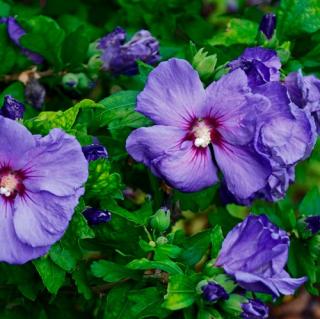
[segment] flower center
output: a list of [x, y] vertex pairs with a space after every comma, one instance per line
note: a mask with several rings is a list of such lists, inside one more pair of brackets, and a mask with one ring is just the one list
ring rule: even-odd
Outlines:
[[14, 171], [10, 168], [8, 167], [0, 167], [0, 195], [5, 197], [9, 199], [14, 199], [17, 194], [23, 195], [25, 188], [23, 184], [24, 177], [25, 177], [23, 172], [18, 171]]
[[208, 146], [211, 142], [211, 129], [203, 120], [199, 120], [197, 124], [193, 127], [192, 131], [194, 135], [194, 144], [196, 147], [200, 147], [204, 148]]

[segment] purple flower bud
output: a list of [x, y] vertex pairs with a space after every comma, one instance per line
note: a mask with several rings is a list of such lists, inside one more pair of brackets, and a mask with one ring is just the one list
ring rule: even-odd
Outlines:
[[270, 40], [273, 36], [276, 26], [276, 15], [272, 13], [268, 13], [264, 15], [260, 23], [260, 25], [259, 30]]
[[87, 220], [90, 225], [96, 225], [106, 223], [110, 221], [112, 217], [110, 212], [108, 211], [100, 210], [93, 208], [87, 208], [83, 213], [83, 214]]
[[88, 161], [92, 161], [96, 160], [100, 158], [108, 158], [108, 153], [106, 149], [103, 145], [97, 144], [93, 144], [89, 145], [82, 147], [82, 150], [85, 156]]
[[207, 284], [202, 287], [203, 294], [203, 298], [207, 301], [212, 302], [214, 302], [220, 299], [227, 300], [229, 297], [228, 293], [227, 293], [223, 287], [213, 282], [208, 282]]
[[269, 309], [264, 303], [259, 300], [255, 299], [249, 299], [248, 302], [241, 305], [243, 311], [241, 315], [241, 318], [248, 319], [264, 319], [268, 318], [269, 310]]
[[310, 216], [305, 218], [305, 223], [306, 223], [309, 230], [314, 234], [318, 233], [320, 230], [320, 215], [316, 216]]
[[25, 97], [28, 103], [29, 103], [34, 107], [39, 110], [41, 109], [45, 99], [46, 93], [45, 88], [41, 85], [37, 79], [31, 78], [27, 83], [25, 89]]
[[114, 31], [99, 40], [98, 44], [98, 48], [102, 50], [101, 60], [103, 61], [103, 68], [108, 71], [110, 71], [115, 75], [125, 74], [126, 75], [134, 75], [138, 73], [138, 68], [137, 61], [140, 60], [148, 64], [154, 64], [160, 60], [159, 49], [159, 43], [157, 39], [153, 37], [149, 31], [145, 30], [141, 30], [134, 35], [131, 40], [125, 43], [126, 33], [121, 27], [117, 27]]
[[24, 35], [26, 34], [25, 30], [21, 27], [14, 17], [10, 17], [6, 18], [2, 18], [0, 19], [0, 23], [6, 23], [7, 25], [7, 29], [8, 35], [12, 42], [16, 45], [21, 48], [21, 52], [25, 55], [32, 61], [37, 64], [39, 64], [43, 63], [43, 57], [40, 55], [25, 48], [21, 46], [20, 42], [20, 38]]
[[24, 112], [25, 110], [24, 105], [11, 96], [10, 95], [6, 95], [4, 98], [4, 101], [3, 106], [0, 111], [0, 114], [5, 117], [9, 118], [13, 120], [19, 119], [23, 118]]

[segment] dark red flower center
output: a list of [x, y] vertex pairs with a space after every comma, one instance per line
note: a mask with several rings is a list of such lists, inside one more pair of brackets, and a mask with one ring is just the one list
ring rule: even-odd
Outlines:
[[16, 194], [23, 195], [25, 188], [23, 181], [25, 178], [25, 174], [21, 171], [15, 171], [11, 169], [11, 168], [7, 166], [4, 166], [0, 168], [0, 196], [1, 196], [9, 200], [15, 199], [14, 198], [18, 195]]

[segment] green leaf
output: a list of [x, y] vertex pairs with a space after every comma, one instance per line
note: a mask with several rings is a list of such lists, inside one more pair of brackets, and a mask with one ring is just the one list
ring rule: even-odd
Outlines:
[[76, 267], [77, 261], [72, 250], [66, 249], [62, 246], [61, 242], [59, 242], [54, 245], [51, 248], [49, 252], [50, 258], [59, 266], [63, 269], [68, 272], [72, 270]]
[[2, 0], [0, 0], [0, 15], [1, 17], [5, 17], [10, 15], [10, 5]]
[[50, 63], [59, 69], [61, 66], [61, 46], [64, 39], [64, 32], [54, 20], [48, 17], [43, 16], [39, 15], [41, 16], [36, 16], [21, 22], [23, 22], [23, 26], [28, 33], [21, 37], [20, 42], [22, 46], [40, 54]]
[[97, 261], [91, 264], [91, 270], [95, 277], [101, 278], [105, 281], [110, 282], [116, 282], [126, 278], [136, 278], [137, 276], [137, 272], [133, 271], [134, 270], [129, 269], [125, 266], [108, 261], [104, 260], [100, 260], [102, 261]]
[[69, 69], [73, 67], [78, 67], [84, 61], [87, 56], [87, 53], [89, 45], [89, 40], [86, 35], [84, 26], [80, 26], [74, 31], [67, 35], [62, 45], [62, 59], [65, 64], [68, 65]]
[[4, 99], [4, 98], [6, 95], [10, 95], [21, 102], [24, 101], [24, 85], [20, 82], [14, 82], [4, 89], [0, 95], [0, 105], [3, 105]]
[[282, 38], [289, 37], [294, 37], [303, 33], [311, 33], [315, 32], [320, 29], [320, 8], [318, 0], [282, 0], [280, 3], [280, 7], [277, 16], [277, 35]]
[[211, 256], [212, 258], [216, 258], [218, 255], [221, 249], [224, 238], [222, 230], [220, 226], [218, 225], [216, 225], [213, 229], [210, 234], [210, 238], [212, 246], [211, 251]]
[[136, 259], [130, 262], [127, 266], [128, 268], [136, 270], [140, 270], [157, 269], [167, 272], [167, 273], [176, 274], [182, 273], [182, 271], [180, 267], [174, 262], [170, 260], [153, 261], [145, 258], [141, 258], [143, 259]]
[[315, 187], [309, 191], [305, 196], [300, 204], [299, 209], [300, 214], [308, 216], [319, 215], [320, 215], [320, 195], [319, 188]]
[[50, 293], [55, 294], [57, 293], [64, 283], [65, 279], [65, 271], [54, 263], [50, 258], [46, 257], [42, 257], [42, 258], [32, 261], [35, 266], [42, 280], [44, 285], [48, 290]]
[[89, 283], [84, 265], [80, 265], [80, 266], [77, 270], [72, 273], [72, 277], [77, 287], [78, 292], [81, 294], [88, 300], [92, 298], [92, 293]]
[[229, 22], [226, 28], [226, 31], [217, 34], [210, 40], [208, 42], [209, 45], [214, 46], [218, 45], [229, 46], [237, 44], [254, 45], [255, 41], [258, 30], [258, 24], [249, 20], [232, 18]]
[[177, 310], [189, 307], [194, 303], [196, 299], [196, 295], [195, 282], [188, 276], [181, 274], [178, 274], [169, 276], [169, 282], [166, 295], [165, 300], [162, 306], [170, 310]]
[[16, 62], [17, 55], [14, 47], [12, 43], [10, 43], [7, 32], [7, 25], [5, 24], [1, 24], [0, 22], [0, 58], [1, 62], [0, 67], [0, 75], [3, 75], [10, 72], [15, 64]]

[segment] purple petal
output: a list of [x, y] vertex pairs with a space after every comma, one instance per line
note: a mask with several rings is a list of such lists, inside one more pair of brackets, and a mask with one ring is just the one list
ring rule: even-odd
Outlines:
[[88, 175], [88, 163], [84, 156], [80, 145], [74, 137], [65, 133], [59, 129], [53, 129], [48, 135], [38, 140], [38, 145], [26, 153], [21, 163], [25, 169], [30, 173], [24, 183], [27, 190], [34, 192], [43, 191], [47, 191], [58, 196], [66, 196], [73, 195], [75, 191], [85, 183]]
[[150, 118], [157, 124], [162, 125], [168, 125], [185, 128], [190, 124], [195, 117], [202, 117], [202, 106], [205, 96], [205, 91], [203, 87], [198, 74], [187, 61], [177, 59], [171, 59], [166, 62], [160, 63], [158, 67], [151, 72], [144, 90], [138, 95], [137, 102], [137, 106], [136, 110]]
[[307, 281], [307, 277], [295, 278], [290, 278], [289, 274], [285, 271], [284, 270], [276, 277], [271, 279], [272, 282], [279, 292], [284, 295], [293, 295], [295, 291], [296, 290]]
[[79, 189], [74, 196], [59, 197], [47, 192], [43, 192], [35, 193], [29, 192], [25, 198], [17, 197], [14, 204], [14, 217], [13, 219], [15, 231], [20, 241], [34, 247], [51, 245], [60, 239], [64, 233], [74, 212], [74, 209], [78, 202], [79, 197], [84, 193], [84, 189]]
[[[21, 264], [25, 263], [30, 260], [37, 258], [47, 253], [50, 247], [43, 246], [43, 244], [39, 247], [34, 248], [21, 242], [17, 236], [13, 224], [13, 218], [14, 214], [11, 206], [7, 204], [0, 198], [0, 213], [1, 217], [0, 230], [0, 261], [6, 262], [12, 264]], [[29, 229], [28, 224], [24, 227]]]
[[0, 164], [4, 164], [9, 162], [13, 165], [16, 170], [22, 167], [16, 166], [22, 156], [31, 148], [35, 146], [36, 143], [34, 138], [32, 135], [24, 126], [13, 120], [0, 116]]
[[209, 148], [198, 150], [194, 149], [192, 142], [184, 140], [186, 132], [180, 129], [174, 127], [157, 125], [149, 128], [141, 128], [133, 131], [127, 140], [126, 148], [129, 154], [136, 160], [150, 167], [154, 174], [164, 179], [172, 186], [180, 190], [189, 192], [193, 191], [197, 191], [201, 189], [212, 185], [218, 181], [216, 170], [212, 160]]
[[268, 177], [271, 173], [271, 168], [268, 160], [265, 159], [247, 146], [237, 146], [225, 143], [222, 147], [215, 145], [213, 147], [216, 160], [219, 167], [223, 173], [229, 191], [238, 197], [244, 199], [249, 197], [254, 193], [266, 185]]

